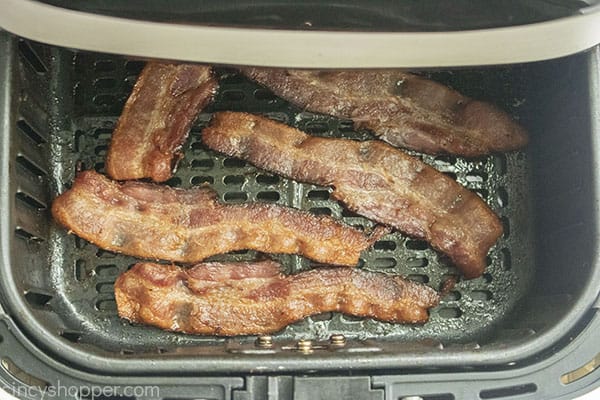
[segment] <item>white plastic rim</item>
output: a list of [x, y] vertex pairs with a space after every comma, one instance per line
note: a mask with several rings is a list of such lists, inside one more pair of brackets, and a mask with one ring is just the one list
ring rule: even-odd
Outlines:
[[600, 11], [544, 22], [520, 26], [455, 32], [398, 32], [392, 33], [368, 32], [305, 31], [217, 27], [153, 22], [113, 17], [69, 10], [29, 0], [2, 0], [0, 15], [0, 27], [18, 36], [49, 44], [77, 49], [142, 57], [221, 64], [308, 68], [326, 68], [439, 67], [489, 65], [538, 61], [574, 54], [600, 44]]

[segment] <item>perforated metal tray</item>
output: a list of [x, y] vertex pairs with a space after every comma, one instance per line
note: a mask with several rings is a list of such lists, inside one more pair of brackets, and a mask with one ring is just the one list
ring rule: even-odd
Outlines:
[[[288, 327], [275, 336], [275, 340], [326, 339], [333, 334], [342, 334], [351, 339], [382, 339], [410, 341], [427, 339], [442, 342], [475, 342], [485, 337], [506, 315], [527, 289], [532, 272], [532, 235], [529, 220], [527, 161], [525, 153], [518, 152], [472, 160], [448, 156], [422, 156], [423, 160], [479, 194], [501, 217], [506, 232], [490, 253], [486, 272], [481, 278], [460, 282], [431, 313], [430, 321], [422, 326], [393, 324], [329, 313], [312, 317]], [[228, 158], [207, 149], [201, 143], [201, 132], [214, 110], [236, 110], [260, 113], [315, 135], [342, 137], [361, 140], [373, 138], [369, 133], [354, 131], [351, 122], [313, 114], [297, 109], [231, 70], [219, 69], [221, 88], [213, 105], [200, 115], [184, 148], [185, 155], [169, 185], [186, 188], [206, 182], [217, 190], [223, 202], [273, 202], [339, 218], [353, 226], [369, 228], [373, 223], [350, 212], [330, 197], [328, 188], [294, 182], [258, 169], [238, 159]], [[118, 319], [114, 298], [113, 284], [117, 276], [134, 263], [136, 259], [102, 250], [51, 223], [48, 237], [51, 308], [69, 328], [59, 333], [73, 341], [92, 344], [111, 351], [137, 351], [152, 348], [168, 351], [172, 347], [218, 342], [222, 339], [168, 333], [152, 328], [131, 325]], [[104, 161], [111, 134], [121, 109], [144, 63], [119, 57], [85, 53], [76, 54], [71, 64], [67, 51], [57, 55], [63, 59], [73, 80], [60, 82], [72, 88], [74, 99], [71, 109], [66, 102], [57, 102], [56, 116], [66, 119], [66, 128], [49, 136], [48, 182], [53, 189], [49, 199], [68, 188], [77, 168], [104, 171]], [[449, 276], [458, 274], [448, 261], [424, 243], [395, 232], [381, 239], [362, 256], [360, 268], [403, 275], [436, 288]], [[512, 68], [500, 68], [480, 74], [467, 71], [450, 74], [434, 74], [435, 78], [448, 81], [459, 88], [472, 79], [499, 81]], [[313, 267], [309, 260], [296, 256], [276, 256], [290, 274]], [[509, 88], [494, 97], [511, 113], [523, 100], [512, 93], [519, 88]], [[215, 258], [226, 260], [251, 260], [258, 256], [252, 250]]]

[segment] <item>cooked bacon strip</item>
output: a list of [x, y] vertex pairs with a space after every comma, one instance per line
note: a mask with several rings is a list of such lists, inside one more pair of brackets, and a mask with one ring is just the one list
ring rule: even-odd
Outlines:
[[53, 217], [72, 232], [104, 249], [150, 259], [160, 259], [188, 263], [198, 262], [210, 256], [237, 250], [248, 249], [272, 253], [300, 254], [322, 263], [353, 266], [358, 263], [361, 252], [366, 249], [385, 232], [383, 227], [377, 228], [369, 238], [360, 231], [326, 216], [317, 216], [303, 211], [274, 204], [254, 203], [239, 205], [226, 205], [219, 202], [216, 193], [208, 188], [176, 189], [165, 186], [133, 181], [118, 184], [93, 171], [79, 173], [72, 188], [56, 198], [52, 206]]
[[324, 268], [287, 276], [281, 274], [279, 265], [272, 261], [250, 263], [204, 263], [187, 270], [176, 266], [150, 263], [139, 263], [119, 277], [115, 284], [115, 293], [119, 316], [133, 322], [151, 325], [168, 330], [196, 334], [205, 334], [225, 336], [273, 333], [292, 323], [314, 314], [337, 311], [356, 316], [370, 317], [389, 322], [424, 323], [428, 318], [428, 309], [438, 304], [439, 295], [430, 287], [395, 276], [346, 268]]
[[261, 168], [278, 173], [296, 180], [334, 187], [332, 195], [347, 205], [349, 209], [375, 221], [392, 226], [409, 235], [429, 241], [433, 247], [447, 254], [468, 279], [481, 275], [486, 265], [486, 254], [502, 233], [502, 226], [498, 218], [478, 196], [423, 162], [379, 141], [358, 142], [350, 140], [312, 137], [296, 129], [260, 116], [243, 113], [222, 112], [215, 114], [209, 126], [203, 130], [202, 137], [205, 144], [212, 149], [246, 160]]
[[150, 178], [157, 182], [166, 181], [171, 177], [177, 163], [182, 156], [181, 148], [189, 133], [190, 128], [201, 109], [210, 102], [218, 86], [217, 80], [213, 77], [211, 68], [206, 66], [185, 64], [174, 64], [151, 62], [142, 71], [125, 106], [112, 136], [111, 144], [108, 152], [106, 166], [108, 174], [113, 178], [119, 180]]
[[518, 149], [525, 146], [528, 140], [525, 130], [505, 113], [490, 104], [473, 100], [439, 83], [411, 74], [397, 70], [333, 71], [318, 71], [259, 68], [243, 68], [243, 73], [271, 90], [277, 95], [300, 107], [311, 111], [354, 120], [355, 126], [370, 129], [383, 140], [393, 145], [431, 154], [447, 153], [470, 157]]

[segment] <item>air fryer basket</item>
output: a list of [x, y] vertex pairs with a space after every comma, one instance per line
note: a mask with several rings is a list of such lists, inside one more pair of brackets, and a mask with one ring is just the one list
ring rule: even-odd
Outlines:
[[[30, 342], [58, 360], [101, 374], [205, 374], [255, 372], [377, 370], [392, 373], [400, 368], [421, 373], [427, 371], [499, 370], [534, 362], [566, 346], [565, 334], [573, 338], [593, 317], [599, 272], [596, 265], [595, 134], [598, 127], [598, 49], [553, 61], [486, 68], [420, 71], [473, 97], [493, 102], [516, 117], [531, 133], [531, 143], [525, 151], [468, 160], [455, 156], [417, 156], [476, 192], [501, 216], [505, 233], [489, 254], [487, 272], [477, 280], [461, 280], [431, 313], [430, 321], [422, 326], [392, 324], [329, 313], [308, 318], [273, 336], [273, 347], [260, 346], [255, 337], [219, 338], [176, 334], [123, 322], [117, 316], [112, 283], [137, 259], [104, 251], [55, 225], [48, 210], [54, 196], [68, 188], [78, 168], [104, 171], [104, 160], [112, 130], [144, 62], [119, 56], [74, 51], [33, 43], [3, 34], [1, 54], [2, 108], [2, 256], [0, 292], [4, 309]], [[354, 131], [350, 122], [299, 110], [223, 66], [221, 88], [214, 103], [200, 115], [184, 148], [185, 156], [169, 185], [186, 188], [206, 182], [217, 190], [223, 202], [268, 201], [334, 216], [352, 225], [369, 229], [373, 223], [350, 212], [329, 197], [329, 189], [288, 180], [204, 148], [200, 133], [214, 111], [231, 110], [264, 114], [315, 135], [370, 139], [369, 132]], [[443, 280], [458, 273], [443, 256], [433, 251], [427, 244], [394, 232], [381, 239], [362, 258], [360, 268], [403, 275], [438, 289]], [[290, 274], [314, 267], [309, 260], [296, 256], [276, 256]], [[226, 260], [252, 260], [258, 255], [249, 251], [215, 257]], [[347, 340], [344, 346], [331, 345], [330, 336], [342, 334]], [[299, 345], [300, 339], [313, 341], [310, 351]], [[522, 393], [536, 392], [534, 385]]]

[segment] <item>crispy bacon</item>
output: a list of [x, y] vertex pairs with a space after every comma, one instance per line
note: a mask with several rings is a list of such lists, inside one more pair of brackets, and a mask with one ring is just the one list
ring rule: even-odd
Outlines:
[[107, 157], [106, 167], [109, 175], [118, 180], [149, 178], [157, 182], [166, 181], [171, 177], [177, 163], [182, 156], [181, 148], [189, 133], [190, 128], [200, 110], [210, 102], [218, 86], [217, 80], [213, 77], [211, 68], [207, 66], [186, 64], [173, 64], [153, 62], [147, 64], [138, 79], [120, 117], [113, 135]]
[[355, 126], [370, 129], [383, 140], [393, 145], [431, 154], [447, 153], [470, 157], [518, 149], [525, 146], [528, 142], [526, 131], [508, 115], [490, 104], [473, 100], [439, 83], [399, 70], [329, 71], [290, 70], [263, 68], [243, 68], [242, 72], [252, 79], [272, 90], [277, 95], [306, 110], [354, 120]]
[[105, 249], [150, 259], [161, 259], [193, 264], [210, 256], [237, 250], [248, 249], [272, 253], [300, 254], [322, 263], [349, 266], [354, 266], [358, 263], [361, 252], [366, 249], [386, 231], [381, 226], [369, 236], [328, 216], [317, 216], [303, 211], [274, 204], [252, 203], [237, 205], [228, 205], [220, 203], [215, 192], [207, 187], [186, 190], [148, 183], [130, 181], [122, 184], [112, 181], [94, 171], [86, 171], [78, 174], [72, 188], [55, 199], [51, 209], [55, 219], [77, 235]]
[[409, 235], [429, 241], [433, 247], [448, 255], [468, 279], [481, 275], [486, 265], [486, 254], [502, 233], [502, 226], [497, 216], [476, 194], [466, 189], [453, 180], [417, 159], [379, 141], [358, 142], [350, 140], [312, 137], [296, 129], [260, 116], [243, 113], [223, 112], [215, 114], [209, 126], [203, 130], [202, 137], [204, 143], [210, 148], [248, 161], [261, 168], [278, 173], [296, 180], [335, 187], [331, 195], [344, 203], [351, 210], [375, 221], [392, 226]]
[[428, 320], [428, 309], [438, 304], [439, 295], [430, 287], [395, 276], [346, 268], [324, 268], [287, 276], [283, 275], [278, 264], [272, 261], [249, 263], [206, 263], [187, 269], [171, 265], [140, 263], [121, 275], [115, 283], [115, 293], [119, 316], [133, 322], [151, 325], [168, 330], [188, 333], [226, 336], [273, 333], [292, 323], [314, 314], [336, 311], [355, 316], [369, 317], [388, 322], [423, 323]]

